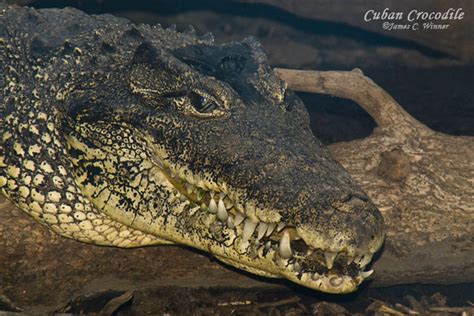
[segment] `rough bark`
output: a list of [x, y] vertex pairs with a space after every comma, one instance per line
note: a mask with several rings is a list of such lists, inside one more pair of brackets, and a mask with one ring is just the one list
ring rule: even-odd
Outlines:
[[[410, 116], [386, 93], [358, 71], [348, 72], [301, 72], [277, 69], [277, 73], [295, 90], [325, 93], [352, 99], [360, 104], [375, 120], [379, 126], [369, 138], [330, 146], [334, 155], [360, 184], [383, 212], [387, 225], [387, 240], [380, 258], [375, 264], [374, 286], [421, 282], [444, 284], [474, 281], [474, 159], [474, 139], [470, 137], [454, 137], [433, 132]], [[34, 306], [37, 312], [40, 304], [45, 304], [45, 310], [52, 310], [51, 305], [59, 309], [70, 297], [103, 289], [122, 290], [161, 288], [168, 286], [196, 287], [265, 288], [283, 286], [285, 282], [259, 278], [223, 266], [204, 254], [173, 246], [152, 247], [129, 250], [88, 245], [57, 236], [32, 220], [4, 198], [0, 196], [0, 292], [19, 305]]]

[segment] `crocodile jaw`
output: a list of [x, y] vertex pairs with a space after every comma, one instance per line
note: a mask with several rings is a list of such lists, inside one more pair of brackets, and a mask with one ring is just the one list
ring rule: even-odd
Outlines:
[[255, 201], [239, 202], [239, 197], [228, 183], [219, 185], [214, 182], [198, 181], [207, 177], [184, 176], [190, 172], [175, 173], [169, 168], [163, 167], [162, 171], [171, 182], [182, 203], [178, 208], [190, 208], [198, 220], [194, 220], [193, 227], [201, 231], [219, 235], [222, 242], [213, 242], [209, 239], [186, 235], [181, 230], [173, 230], [173, 225], [170, 221], [168, 234], [164, 235], [160, 228], [152, 232], [163, 238], [209, 252], [223, 262], [252, 273], [264, 276], [285, 278], [303, 286], [330, 293], [346, 293], [355, 291], [360, 283], [371, 275], [373, 271], [363, 271], [370, 262], [373, 255], [381, 246], [383, 238], [375, 240], [365, 250], [355, 249], [347, 245], [339, 246], [340, 253], [326, 240], [320, 242], [301, 251], [292, 248], [291, 244], [299, 241], [305, 243], [303, 236], [307, 237], [308, 232], [281, 221], [279, 213], [272, 210], [260, 210], [255, 208]]
[[[372, 271], [363, 272], [372, 257], [382, 244], [383, 236], [379, 237], [364, 249], [357, 249], [348, 245], [333, 245], [322, 237], [290, 223], [284, 223], [281, 219], [280, 213], [274, 210], [257, 209], [255, 201], [242, 199], [243, 193], [229, 184], [213, 181], [208, 174], [194, 175], [184, 166], [178, 167], [165, 159], [166, 155], [161, 148], [155, 146], [155, 154], [149, 162], [153, 167], [151, 177], [167, 191], [166, 209], [171, 211], [158, 214], [149, 213], [135, 214], [118, 209], [114, 206], [117, 202], [109, 199], [108, 203], [103, 203], [93, 196], [98, 188], [82, 187], [85, 194], [103, 211], [116, 220], [141, 231], [146, 232], [173, 243], [182, 244], [208, 252], [223, 262], [252, 273], [268, 277], [285, 278], [303, 286], [329, 293], [346, 293], [354, 291], [365, 278], [369, 277]], [[161, 193], [157, 191], [157, 198], [163, 197]]]

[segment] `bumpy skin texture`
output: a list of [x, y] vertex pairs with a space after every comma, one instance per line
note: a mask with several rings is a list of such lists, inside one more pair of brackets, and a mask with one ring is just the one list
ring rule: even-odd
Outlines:
[[133, 24], [112, 16], [89, 16], [75, 9], [37, 10], [0, 5], [0, 43], [2, 99], [0, 105], [0, 186], [3, 193], [36, 220], [63, 236], [94, 244], [127, 247], [165, 243], [180, 243], [206, 251], [227, 263], [250, 272], [271, 277], [283, 277], [302, 285], [328, 292], [341, 293], [353, 291], [368, 274], [362, 271], [383, 242], [383, 221], [379, 212], [345, 171], [311, 133], [307, 111], [301, 102], [272, 71], [259, 44], [252, 39], [220, 45], [214, 44], [211, 38], [198, 38], [192, 32], [183, 34], [170, 29]]

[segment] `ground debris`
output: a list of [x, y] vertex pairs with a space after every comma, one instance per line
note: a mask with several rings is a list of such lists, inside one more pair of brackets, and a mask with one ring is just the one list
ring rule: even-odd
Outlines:
[[[276, 316], [283, 315], [301, 315], [308, 312], [305, 306], [297, 303], [300, 303], [301, 298], [295, 296], [293, 297], [285, 298], [273, 301], [256, 303], [249, 300], [231, 300], [227, 302], [221, 302], [216, 305], [218, 306], [211, 306], [198, 309], [198, 314], [203, 315], [211, 315], [229, 312], [233, 315], [269, 315]], [[287, 307], [296, 305], [296, 307]]]
[[364, 311], [369, 315], [377, 315], [375, 316], [384, 315], [393, 315], [398, 316], [405, 315], [404, 313], [397, 310], [387, 304], [383, 302], [378, 300], [374, 300], [374, 302], [368, 306], [366, 310]]
[[0, 295], [0, 312], [21, 312], [22, 310], [22, 309], [15, 305], [9, 298], [4, 295]]
[[113, 315], [114, 312], [133, 298], [133, 292], [129, 291], [127, 291], [121, 295], [110, 300], [102, 309], [99, 314], [99, 316], [106, 316]]
[[364, 315], [393, 315], [397, 316], [406, 315], [434, 315], [441, 316], [456, 315], [469, 316], [474, 315], [474, 306], [470, 304], [472, 306], [456, 307], [451, 307], [447, 305], [448, 301], [446, 296], [438, 292], [429, 297], [427, 296], [423, 296], [418, 300], [414, 297], [406, 294], [405, 299], [408, 303], [410, 307], [408, 307], [401, 303], [396, 303], [392, 305], [386, 302], [380, 301], [382, 300], [373, 299], [374, 302], [366, 308]]
[[[380, 289], [376, 291], [372, 289], [371, 295], [355, 295], [352, 300], [344, 296], [327, 296], [314, 292], [259, 288], [238, 289], [232, 288], [208, 288], [165, 287], [158, 289], [137, 289], [131, 290], [105, 289], [87, 290], [86, 292], [67, 301], [62, 308], [53, 310], [55, 314], [68, 315], [76, 315], [83, 314], [100, 316], [105, 315], [123, 316], [142, 315], [148, 314], [155, 315], [219, 315], [296, 316], [309, 315], [322, 316], [326, 315], [387, 316], [418, 315], [449, 316], [474, 316], [474, 306], [470, 301], [469, 294], [463, 298], [457, 299], [453, 292], [460, 293], [459, 291], [421, 292], [415, 289], [410, 290], [406, 287], [384, 291]], [[14, 312], [15, 305], [4, 296], [0, 296], [0, 316], [11, 316], [40, 315], [33, 309], [29, 309], [27, 313], [19, 313], [19, 308]], [[10, 307], [6, 308], [5, 302], [9, 302]], [[470, 293], [470, 288], [462, 288]]]
[[133, 297], [133, 293], [129, 291], [123, 291], [106, 290], [88, 294], [72, 298], [64, 306], [54, 312], [61, 314], [65, 313], [80, 314], [96, 314], [100, 316], [107, 316], [112, 314], [123, 305], [130, 301]]
[[321, 316], [340, 315], [350, 315], [350, 313], [343, 307], [339, 305], [333, 303], [325, 302], [318, 302], [318, 303], [311, 305], [313, 315]]

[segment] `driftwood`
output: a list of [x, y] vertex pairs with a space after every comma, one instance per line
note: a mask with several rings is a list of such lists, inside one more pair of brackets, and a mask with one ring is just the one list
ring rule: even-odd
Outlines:
[[[474, 282], [474, 137], [456, 137], [435, 133], [409, 115], [387, 94], [359, 71], [345, 72], [306, 72], [276, 69], [277, 73], [295, 90], [330, 94], [354, 100], [372, 116], [379, 126], [369, 138], [343, 143], [334, 144], [330, 148], [334, 155], [359, 183], [383, 212], [387, 226], [387, 239], [381, 257], [374, 265], [376, 270], [372, 285], [380, 286], [420, 282], [444, 284]], [[35, 306], [35, 310], [47, 303], [45, 310], [60, 310], [72, 296], [104, 290], [137, 290], [163, 288], [169, 286], [179, 287], [280, 288], [284, 282], [258, 278], [226, 267], [202, 254], [175, 246], [152, 247], [129, 250], [88, 245], [57, 236], [32, 220], [0, 195], [0, 299], [2, 294], [21, 306]]]

